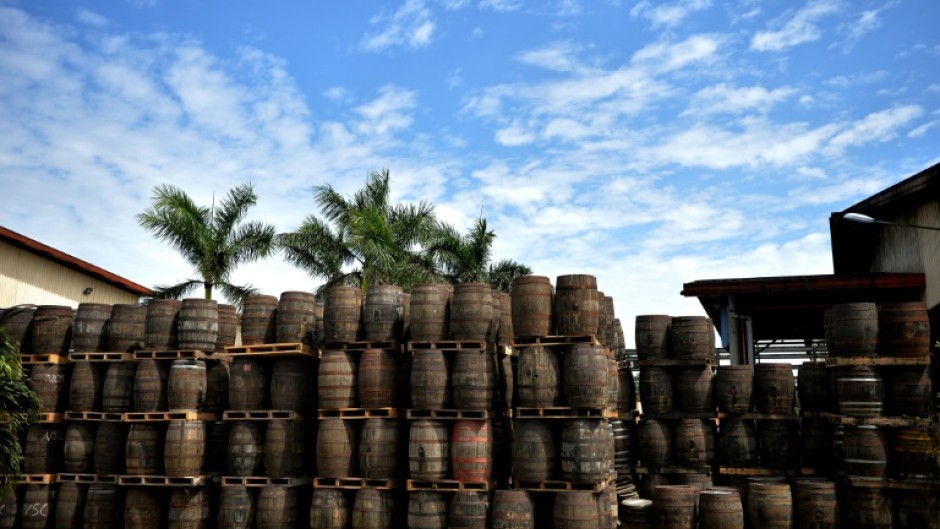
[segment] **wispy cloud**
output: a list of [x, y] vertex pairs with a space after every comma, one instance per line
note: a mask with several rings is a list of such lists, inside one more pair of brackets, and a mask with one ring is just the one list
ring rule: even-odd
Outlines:
[[652, 24], [654, 28], [661, 27], [671, 27], [679, 25], [688, 17], [696, 12], [706, 10], [712, 6], [712, 0], [683, 0], [672, 3], [652, 2], [648, 0], [642, 0], [630, 10], [631, 17], [642, 17], [648, 19]]
[[746, 87], [736, 87], [723, 83], [703, 88], [691, 97], [689, 106], [681, 115], [702, 116], [724, 113], [736, 114], [751, 111], [762, 113], [769, 112], [773, 106], [788, 99], [796, 93], [796, 89], [789, 87], [782, 87], [769, 90], [762, 86]]
[[881, 27], [882, 23], [880, 16], [883, 11], [896, 7], [900, 3], [896, 0], [891, 0], [879, 8], [861, 11], [853, 21], [840, 25], [840, 31], [846, 34], [843, 41], [833, 43], [832, 47], [839, 48], [845, 53], [850, 52], [854, 47], [856, 43], [869, 33]]
[[95, 27], [105, 27], [109, 25], [109, 20], [105, 17], [88, 9], [82, 8], [76, 9], [76, 19], [80, 22], [87, 25]]
[[876, 70], [878, 71], [865, 72], [849, 75], [842, 75], [830, 78], [823, 82], [827, 85], [842, 88], [847, 88], [877, 83], [883, 81], [888, 78], [889, 74], [886, 70]]
[[758, 32], [751, 38], [751, 49], [758, 51], [778, 51], [801, 44], [818, 40], [822, 34], [817, 22], [827, 16], [839, 12], [842, 7], [841, 2], [834, 0], [810, 0], [805, 6], [790, 15], [785, 15], [770, 25], [779, 29]]
[[884, 142], [897, 137], [898, 130], [923, 114], [923, 109], [917, 105], [906, 105], [872, 113], [852, 124], [829, 141], [826, 150], [831, 154], [839, 154], [849, 147], [855, 147], [875, 142]]
[[424, 0], [407, 0], [405, 4], [400, 7], [393, 13], [376, 16], [371, 21], [372, 25], [383, 26], [379, 33], [367, 34], [360, 43], [360, 48], [366, 51], [377, 52], [396, 46], [404, 46], [410, 48], [420, 48], [426, 46], [431, 42], [436, 26], [435, 22], [432, 18], [430, 9], [426, 6]]
[[518, 10], [524, 5], [520, 0], [480, 0], [479, 5], [479, 9], [487, 9], [499, 12], [508, 12]]

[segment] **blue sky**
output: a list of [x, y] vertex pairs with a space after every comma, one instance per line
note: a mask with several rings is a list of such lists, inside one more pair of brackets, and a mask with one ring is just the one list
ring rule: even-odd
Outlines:
[[[209, 0], [0, 1], [0, 178], [6, 199], [0, 224], [144, 284], [170, 283], [192, 275], [184, 261], [137, 226], [133, 216], [147, 206], [152, 187], [163, 182], [181, 186], [204, 204], [241, 182], [252, 181], [261, 198], [252, 215], [290, 231], [315, 209], [310, 186], [328, 183], [347, 193], [362, 186], [370, 170], [390, 169], [396, 200], [432, 200], [440, 217], [465, 228], [482, 212], [497, 232], [496, 257], [525, 261], [539, 274], [594, 273], [605, 293], [612, 295], [629, 337], [636, 314], [701, 314], [698, 302], [680, 297], [682, 283], [697, 279], [831, 273], [828, 215], [940, 161], [940, 36], [940, 4], [932, 0], [743, 0], [615, 1], [431, 0], [332, 2]], [[235, 277], [273, 295], [320, 284], [274, 258], [239, 269]]]

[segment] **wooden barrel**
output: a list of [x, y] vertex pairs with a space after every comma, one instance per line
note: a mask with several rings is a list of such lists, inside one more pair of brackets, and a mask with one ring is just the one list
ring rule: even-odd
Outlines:
[[162, 475], [163, 456], [162, 449], [163, 434], [161, 425], [154, 423], [132, 423], [129, 428], [125, 448], [125, 463], [126, 473], [130, 475]]
[[171, 420], [168, 426], [165, 438], [164, 449], [164, 468], [167, 476], [196, 476], [201, 475], [205, 458], [206, 436], [206, 429], [203, 421], [185, 421]]
[[63, 445], [63, 465], [65, 473], [94, 473], [94, 445], [96, 433], [96, 428], [93, 423], [75, 422], [70, 422], [67, 428]]
[[553, 288], [549, 278], [544, 276], [522, 276], [514, 279], [510, 290], [511, 304], [511, 314], [513, 325], [513, 330], [516, 337], [537, 337], [551, 335], [553, 331], [554, 313]]
[[172, 362], [169, 372], [167, 387], [167, 404], [169, 410], [192, 411], [202, 410], [206, 394], [208, 381], [205, 361], [200, 360], [186, 359], [177, 359]]
[[160, 494], [152, 487], [129, 487], [125, 496], [124, 521], [124, 529], [148, 529], [160, 527], [163, 518], [162, 513], [164, 509]]
[[789, 468], [798, 462], [799, 452], [799, 441], [796, 429], [796, 421], [761, 420], [758, 424], [758, 429], [761, 453], [761, 457], [765, 465], [771, 468], [784, 469]]
[[365, 337], [367, 341], [377, 341], [400, 340], [402, 335], [402, 301], [401, 297], [402, 291], [401, 287], [396, 285], [372, 285], [366, 294], [364, 305], [363, 314]]
[[108, 325], [108, 350], [118, 352], [131, 352], [143, 348], [145, 340], [145, 327], [147, 311], [146, 306], [135, 304], [114, 304], [112, 308], [111, 316]]
[[218, 304], [218, 332], [215, 344], [215, 351], [223, 351], [225, 347], [234, 346], [237, 338], [238, 326], [238, 317], [235, 306], [227, 304]]
[[795, 391], [795, 383], [791, 364], [757, 364], [754, 369], [754, 398], [757, 411], [761, 413], [776, 414], [791, 414], [793, 410], [793, 403]]
[[568, 353], [564, 355], [562, 371], [563, 387], [568, 406], [577, 407], [603, 408], [607, 406], [609, 400], [607, 391], [608, 365], [605, 350], [601, 346], [585, 343], [573, 344]]
[[453, 479], [463, 481], [485, 482], [491, 479], [493, 464], [493, 431], [489, 420], [461, 420], [454, 423], [451, 438], [450, 454]]
[[218, 305], [217, 301], [197, 298], [183, 299], [179, 314], [177, 331], [178, 345], [180, 349], [195, 349], [205, 351], [214, 351], [218, 336], [219, 326]]
[[653, 503], [650, 499], [632, 498], [621, 501], [620, 509], [621, 515], [620, 519], [625, 529], [648, 529], [653, 526], [652, 512]]
[[355, 360], [352, 354], [342, 350], [328, 350], [323, 353], [319, 366], [317, 383], [319, 408], [323, 409], [356, 407], [357, 389], [357, 368]]
[[4, 310], [0, 315], [0, 328], [6, 329], [20, 345], [19, 353], [28, 354], [32, 353], [32, 322], [36, 309], [36, 305], [18, 305]]
[[638, 427], [639, 450], [639, 457], [644, 467], [659, 468], [670, 465], [673, 460], [673, 436], [668, 425], [660, 421], [645, 418]]
[[276, 342], [281, 343], [288, 343], [309, 342], [306, 338], [308, 333], [312, 334], [316, 325], [316, 301], [313, 293], [302, 291], [288, 291], [282, 293], [277, 305], [276, 318]]
[[297, 476], [302, 472], [304, 464], [304, 433], [302, 423], [291, 420], [272, 420], [267, 422], [264, 450], [264, 466], [266, 475], [272, 477], [286, 477]]
[[356, 476], [356, 452], [357, 444], [356, 433], [352, 422], [336, 418], [327, 418], [319, 420], [316, 447], [316, 455], [317, 471], [319, 476], [331, 478], [340, 478]]
[[847, 366], [837, 368], [834, 380], [834, 391], [838, 409], [840, 414], [854, 417], [875, 417], [883, 415], [884, 407], [885, 390], [883, 380], [876, 370], [866, 366]]
[[227, 357], [224, 361], [213, 362], [207, 366], [206, 375], [206, 387], [205, 396], [203, 401], [202, 410], [207, 413], [222, 414], [223, 411], [230, 409], [228, 398], [229, 394], [230, 366]]
[[698, 490], [692, 486], [684, 485], [666, 485], [656, 487], [653, 491], [653, 516], [655, 525], [660, 528], [667, 529], [695, 529], [696, 525], [695, 510], [695, 505], [698, 495]]
[[597, 335], [600, 321], [600, 296], [597, 290], [596, 278], [592, 275], [580, 274], [558, 275], [554, 303], [554, 311], [556, 330], [559, 335]]
[[[16, 488], [13, 488], [0, 495], [0, 529], [16, 529], [19, 525], [19, 500]], [[61, 526], [64, 528], [71, 528], [72, 524]], [[77, 523], [81, 524], [81, 517]]]
[[454, 291], [451, 304], [450, 321], [450, 331], [453, 339], [471, 341], [486, 341], [488, 336], [493, 316], [492, 289], [488, 283], [462, 283], [454, 286]]
[[281, 529], [289, 527], [295, 527], [300, 518], [300, 512], [297, 494], [297, 489], [278, 485], [267, 485], [262, 487], [258, 497], [255, 518], [255, 529]]
[[427, 491], [411, 491], [409, 497], [407, 520], [407, 528], [412, 529], [448, 529], [448, 502], [446, 496], [442, 493]]
[[309, 529], [344, 529], [349, 526], [351, 515], [351, 505], [344, 490], [338, 489], [330, 489], [318, 488], [313, 490], [309, 518]]
[[325, 294], [324, 317], [324, 343], [339, 343], [356, 341], [361, 331], [362, 323], [362, 292], [359, 288], [353, 287], [335, 286], [327, 289]]
[[513, 472], [514, 478], [521, 481], [537, 482], [552, 479], [555, 472], [557, 457], [555, 437], [552, 430], [546, 422], [538, 420], [522, 420], [515, 422], [511, 445]]
[[821, 412], [829, 411], [831, 407], [831, 389], [830, 372], [826, 367], [825, 363], [808, 361], [801, 364], [798, 370], [797, 387], [800, 406], [802, 410]]
[[313, 389], [312, 384], [312, 374], [311, 363], [305, 359], [277, 358], [272, 363], [270, 390], [271, 408], [277, 410], [286, 410], [303, 411], [311, 407]]
[[439, 284], [419, 284], [412, 289], [410, 305], [410, 340], [420, 342], [446, 340], [449, 336], [450, 304], [451, 292], [447, 285]]
[[102, 410], [106, 412], [126, 412], [133, 410], [134, 384], [137, 366], [137, 362], [113, 362], [108, 365], [102, 388]]
[[163, 410], [167, 408], [167, 393], [168, 369], [165, 364], [152, 359], [142, 359], [138, 361], [134, 379], [134, 411], [143, 412]]
[[75, 313], [72, 329], [72, 347], [75, 352], [97, 352], [110, 350], [108, 346], [108, 321], [111, 317], [113, 307], [109, 304], [97, 303], [80, 303]]
[[124, 424], [113, 422], [102, 422], [97, 428], [94, 445], [94, 470], [96, 474], [111, 475], [123, 474], [125, 470], [125, 452], [127, 432]]
[[794, 482], [793, 493], [795, 529], [837, 529], [839, 525], [839, 510], [836, 486], [835, 482], [819, 479], [799, 479]]
[[351, 515], [351, 529], [391, 529], [394, 512], [394, 504], [389, 491], [367, 488], [363, 488], [356, 492]]
[[65, 425], [48, 423], [35, 423], [28, 426], [26, 433], [25, 442], [22, 448], [23, 464], [23, 472], [29, 474], [47, 474], [60, 472], [63, 461], [64, 439], [66, 434]]
[[563, 479], [575, 481], [590, 481], [604, 479], [609, 472], [609, 424], [600, 420], [578, 420], [566, 421], [561, 431], [560, 454], [559, 458], [561, 473]]
[[264, 460], [264, 423], [251, 421], [235, 421], [230, 427], [228, 437], [228, 451], [227, 463], [229, 475], [240, 476], [255, 476], [260, 475]]
[[168, 513], [169, 527], [175, 529], [205, 529], [204, 520], [207, 520], [210, 514], [209, 493], [202, 487], [193, 487], [191, 488], [174, 488], [170, 493], [168, 503]]
[[229, 404], [232, 410], [259, 410], [264, 409], [268, 394], [269, 383], [265, 365], [262, 361], [240, 357], [235, 357], [229, 369]]
[[171, 299], [150, 299], [148, 303], [145, 324], [145, 347], [152, 349], [176, 349], [178, 345], [177, 332], [179, 316], [183, 301]]
[[891, 529], [893, 525], [893, 503], [886, 490], [863, 488], [847, 487], [845, 491], [844, 508], [840, 509], [843, 516], [843, 527], [866, 529]]
[[412, 422], [408, 446], [409, 472], [412, 479], [435, 481], [448, 478], [450, 469], [450, 451], [449, 428], [446, 424], [439, 421], [420, 419]]
[[790, 484], [784, 483], [750, 482], [748, 490], [748, 518], [752, 529], [788, 529], [792, 527], [793, 517], [793, 504]]
[[932, 387], [929, 367], [923, 366], [915, 367], [895, 367], [888, 372], [885, 386], [886, 394], [886, 404], [890, 415], [897, 416], [922, 417], [929, 415], [932, 396]]
[[453, 494], [449, 503], [448, 524], [448, 529], [487, 529], [489, 518], [489, 502], [487, 493], [468, 491], [458, 491]]
[[626, 474], [630, 473], [633, 465], [633, 453], [632, 446], [635, 435], [633, 432], [634, 425], [632, 421], [622, 420], [611, 420], [610, 422], [614, 437], [614, 465], [617, 472]]
[[91, 362], [83, 361], [73, 362], [69, 391], [69, 407], [71, 411], [91, 411], [100, 410], [104, 377], [104, 371], [97, 365]]
[[644, 413], [650, 413], [657, 414], [674, 412], [674, 391], [672, 374], [668, 369], [660, 367], [642, 367], [640, 371], [639, 380], [640, 402]]
[[618, 399], [617, 408], [623, 416], [633, 413], [637, 406], [636, 386], [632, 368], [626, 368], [618, 369]]
[[123, 504], [120, 491], [116, 485], [95, 483], [89, 486], [86, 497], [83, 516], [85, 529], [116, 529], [120, 527], [123, 519]]
[[227, 469], [228, 447], [229, 435], [232, 422], [228, 421], [217, 420], [215, 421], [207, 421], [206, 426], [206, 439], [205, 460], [203, 469], [205, 474], [221, 474], [225, 475]]
[[843, 446], [843, 469], [848, 475], [877, 478], [887, 478], [887, 447], [885, 435], [877, 426], [862, 425], [864, 426], [846, 426], [844, 431]]
[[825, 470], [833, 468], [832, 453], [832, 429], [827, 419], [821, 418], [803, 417], [801, 424], [801, 452], [804, 467]]
[[34, 314], [31, 326], [31, 338], [32, 350], [34, 354], [56, 354], [67, 355], [70, 348], [73, 317], [73, 311], [71, 307], [54, 305], [38, 305]]
[[558, 354], [553, 350], [539, 346], [523, 348], [519, 350], [517, 372], [517, 381], [520, 406], [537, 408], [558, 406], [562, 398], [562, 388], [561, 363]]
[[597, 501], [594, 494], [590, 491], [569, 491], [555, 494], [555, 498], [553, 510], [553, 529], [600, 529]]
[[514, 341], [514, 331], [512, 319], [512, 302], [511, 295], [506, 292], [497, 292], [496, 297], [499, 301], [500, 307], [500, 317], [497, 336], [497, 343], [512, 344]]
[[896, 505], [896, 518], [900, 527], [913, 528], [937, 529], [940, 525], [940, 499], [935, 490], [931, 491], [911, 491], [897, 496]]
[[492, 354], [483, 349], [461, 349], [456, 352], [451, 378], [454, 406], [459, 409], [486, 410], [492, 408], [494, 400], [495, 376], [494, 372], [495, 362]]
[[728, 490], [704, 490], [699, 493], [699, 529], [744, 529], [745, 525], [744, 511], [740, 495], [736, 491]]
[[397, 401], [396, 388], [397, 362], [396, 358], [398, 353], [394, 350], [369, 348], [362, 351], [360, 355], [358, 370], [358, 382], [357, 387], [359, 403], [362, 408], [378, 408], [395, 407]]
[[750, 365], [723, 365], [718, 367], [713, 384], [713, 393], [714, 401], [720, 411], [726, 413], [746, 413], [751, 411], [753, 393], [754, 367]]
[[906, 478], [927, 478], [934, 479], [940, 476], [940, 436], [934, 431], [925, 426], [898, 429], [895, 434], [890, 456], [892, 470], [897, 477]]
[[637, 315], [635, 322], [635, 340], [636, 352], [639, 360], [668, 359], [670, 354], [669, 347], [669, 328], [672, 318], [667, 315]]
[[451, 400], [451, 388], [449, 372], [446, 358], [442, 351], [435, 349], [422, 349], [414, 351], [410, 380], [411, 384], [411, 401], [414, 409], [445, 409]]
[[227, 486], [222, 488], [218, 511], [218, 529], [251, 529], [254, 525], [254, 521], [256, 509], [256, 497], [246, 486]]
[[674, 397], [676, 411], [691, 413], [707, 413], [714, 412], [715, 408], [712, 397], [713, 391], [713, 381], [714, 377], [710, 366], [680, 368], [674, 378]]
[[930, 354], [930, 324], [926, 304], [922, 302], [899, 302], [882, 304], [878, 306], [878, 349], [881, 354], [887, 356], [912, 357], [922, 357]]
[[[612, 350], [608, 349], [605, 351], [607, 358], [607, 390], [608, 398], [607, 407], [612, 410], [618, 409], [619, 399], [619, 382], [618, 363]], [[710, 391], [707, 399], [711, 400]]]
[[269, 295], [256, 294], [244, 297], [241, 319], [241, 336], [243, 345], [251, 345], [271, 343], [277, 342], [277, 311], [279, 302], [277, 297]]
[[496, 490], [493, 495], [491, 514], [492, 529], [535, 529], [535, 505], [529, 492], [522, 490]]
[[680, 465], [688, 467], [701, 467], [708, 466], [714, 459], [714, 447], [715, 443], [713, 430], [710, 424], [704, 420], [698, 419], [680, 419], [676, 425], [674, 441], [674, 455], [676, 462]]
[[43, 412], [51, 413], [65, 411], [68, 404], [69, 388], [69, 364], [34, 364], [31, 368], [28, 384], [29, 388], [36, 392], [40, 399]]
[[829, 351], [831, 356], [876, 356], [879, 331], [878, 311], [875, 303], [848, 303], [835, 305], [831, 317], [832, 335], [834, 342], [829, 344]]
[[702, 316], [680, 316], [671, 318], [669, 326], [669, 335], [670, 357], [682, 360], [712, 360], [715, 356], [715, 333], [713, 323], [710, 318]]
[[723, 419], [720, 426], [719, 447], [719, 459], [722, 465], [732, 467], [750, 467], [757, 463], [758, 455], [758, 441], [757, 434], [752, 421], [732, 419]]
[[55, 485], [40, 485], [28, 484], [25, 488], [20, 509], [21, 528], [26, 529], [47, 529], [51, 528], [54, 521], [55, 493]]
[[391, 479], [397, 476], [398, 463], [399, 431], [397, 421], [379, 418], [371, 418], [363, 421], [358, 450], [359, 464], [359, 476], [369, 479]]
[[56, 495], [56, 499], [54, 512], [55, 528], [68, 529], [82, 527], [84, 522], [84, 508], [86, 501], [88, 485], [80, 484], [73, 482], [64, 482], [59, 485], [59, 489]]
[[604, 294], [604, 292], [598, 292], [600, 302], [599, 325], [598, 333], [600, 337], [602, 344], [606, 347], [613, 350], [617, 347], [616, 337], [614, 333], [613, 324], [615, 316], [615, 307], [613, 297]]

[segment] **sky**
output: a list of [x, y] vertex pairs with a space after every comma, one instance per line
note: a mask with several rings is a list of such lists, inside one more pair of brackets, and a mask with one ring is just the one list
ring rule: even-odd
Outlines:
[[[139, 227], [134, 217], [149, 205], [154, 185], [172, 183], [206, 206], [238, 184], [251, 181], [260, 199], [249, 215], [287, 233], [317, 211], [311, 187], [328, 183], [347, 195], [364, 185], [371, 171], [390, 170], [394, 201], [433, 201], [438, 217], [466, 230], [482, 213], [496, 233], [494, 259], [511, 258], [529, 265], [537, 275], [594, 274], [602, 291], [613, 297], [630, 346], [636, 314], [704, 315], [697, 299], [680, 296], [683, 283], [703, 279], [832, 273], [828, 216], [940, 161], [940, 3], [935, 0], [427, 0], [334, 2], [230, 0], [0, 0], [0, 225], [148, 286], [193, 278], [193, 269], [169, 247]], [[312, 289], [322, 283], [274, 257], [238, 268], [232, 279], [268, 294]]]

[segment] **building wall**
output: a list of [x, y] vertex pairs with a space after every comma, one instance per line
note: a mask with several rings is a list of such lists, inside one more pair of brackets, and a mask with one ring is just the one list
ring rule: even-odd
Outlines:
[[[929, 309], [940, 304], [940, 231], [907, 228], [885, 225], [879, 231], [879, 239], [872, 265], [871, 272], [924, 273], [926, 282], [925, 301]], [[902, 216], [886, 220], [903, 224], [913, 224], [940, 227], [940, 204], [934, 202], [922, 206]]]
[[[113, 304], [120, 303], [136, 303], [140, 300], [137, 294], [131, 293], [70, 268], [7, 243], [0, 241], [0, 307], [8, 307], [23, 304], [45, 304], [66, 305], [75, 307], [82, 302], [89, 302]], [[93, 289], [92, 293], [86, 296], [82, 292], [89, 287]]]

